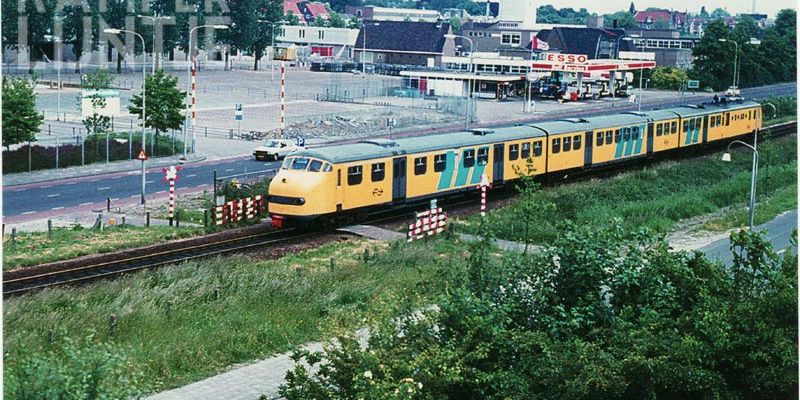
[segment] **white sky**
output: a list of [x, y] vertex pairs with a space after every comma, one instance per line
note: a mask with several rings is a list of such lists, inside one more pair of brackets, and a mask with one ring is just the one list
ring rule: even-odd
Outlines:
[[[709, 13], [717, 8], [723, 8], [733, 15], [737, 13], [750, 13], [753, 0], [634, 0], [634, 4], [637, 10], [643, 10], [649, 7], [655, 7], [671, 9], [681, 11], [699, 12], [701, 6], [705, 5]], [[571, 7], [575, 9], [585, 8], [590, 12], [601, 14], [609, 13], [629, 9], [631, 0], [606, 0], [602, 1], [594, 0], [533, 0], [537, 6], [549, 4], [556, 8]], [[767, 13], [772, 19], [782, 8], [792, 8], [797, 9], [797, 0], [756, 0], [756, 11], [760, 13]]]

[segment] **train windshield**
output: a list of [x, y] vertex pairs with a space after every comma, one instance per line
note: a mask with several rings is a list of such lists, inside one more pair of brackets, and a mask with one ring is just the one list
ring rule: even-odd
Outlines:
[[298, 157], [300, 158], [295, 158], [293, 163], [291, 164], [290, 169], [295, 170], [305, 170], [308, 165], [310, 160], [308, 158], [302, 157]]
[[281, 169], [289, 169], [295, 159], [294, 157], [287, 157], [282, 164]]

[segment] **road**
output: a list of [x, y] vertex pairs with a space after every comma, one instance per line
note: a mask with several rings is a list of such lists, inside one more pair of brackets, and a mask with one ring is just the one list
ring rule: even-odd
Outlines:
[[[757, 231], [766, 231], [767, 238], [772, 244], [775, 251], [781, 253], [787, 250], [788, 247], [792, 251], [796, 251], [796, 249], [791, 249], [792, 245], [790, 243], [792, 232], [797, 226], [797, 209], [789, 212], [785, 213], [770, 221], [754, 228]], [[731, 267], [733, 259], [730, 249], [730, 240], [726, 238], [712, 243], [697, 250], [702, 252], [710, 259], [719, 260]]]
[[[43, 218], [78, 211], [95, 209], [104, 205], [108, 197], [116, 204], [134, 204], [140, 195], [141, 175], [137, 170], [117, 173], [3, 187], [3, 215], [7, 222], [14, 223]], [[235, 157], [237, 158], [208, 163], [186, 165], [180, 174], [180, 179], [177, 183], [178, 194], [212, 189], [213, 172], [215, 168], [220, 176], [275, 169], [280, 165], [275, 162], [269, 163], [257, 162], [251, 158]], [[792, 83], [743, 90], [743, 94], [749, 98], [760, 98], [795, 93], [797, 84]], [[166, 196], [167, 185], [161, 181], [163, 174], [159, 167], [147, 171], [147, 195]], [[573, 116], [590, 116], [609, 112], [595, 109], [593, 110], [573, 110]], [[661, 108], [680, 105], [682, 99], [675, 99], [674, 103], [658, 105]], [[396, 136], [412, 136], [431, 131], [422, 130], [418, 132], [401, 134]]]

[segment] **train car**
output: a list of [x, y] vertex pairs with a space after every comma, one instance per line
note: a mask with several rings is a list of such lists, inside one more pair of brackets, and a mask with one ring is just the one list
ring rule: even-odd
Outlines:
[[762, 126], [760, 104], [752, 102], [737, 102], [641, 112], [629, 112], [606, 116], [564, 119], [530, 124], [391, 140], [383, 139], [366, 140], [358, 143], [299, 151], [288, 156], [270, 185], [268, 200], [273, 226], [282, 227], [289, 223], [305, 224], [322, 216], [347, 217], [359, 211], [379, 207], [393, 207], [474, 189], [484, 174], [496, 186], [518, 179], [521, 174], [554, 176], [643, 158], [666, 152], [680, 152], [689, 147], [750, 134]]

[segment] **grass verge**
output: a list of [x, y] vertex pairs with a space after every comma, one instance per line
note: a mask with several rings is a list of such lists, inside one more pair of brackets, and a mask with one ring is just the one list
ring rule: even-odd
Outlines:
[[[270, 356], [309, 341], [330, 338], [340, 328], [352, 328], [363, 324], [364, 318], [389, 303], [408, 296], [413, 304], [417, 298], [423, 303], [439, 289], [435, 287], [418, 288], [422, 282], [435, 282], [434, 266], [448, 261], [443, 255], [457, 252], [452, 242], [437, 239], [425, 245], [400, 242], [390, 245], [357, 240], [328, 244], [274, 261], [260, 261], [245, 255], [201, 261], [139, 273], [118, 280], [101, 282], [82, 288], [57, 288], [4, 301], [4, 375], [27, 390], [36, 390], [54, 378], [31, 372], [29, 365], [40, 365], [69, 348], [74, 339], [91, 335], [98, 344], [111, 348], [112, 356], [129, 361], [141, 374], [140, 387], [147, 392], [183, 385], [220, 372], [232, 365]], [[80, 366], [63, 364], [60, 374], [72, 375]], [[115, 334], [110, 333], [110, 315], [116, 316]], [[368, 247], [371, 256], [365, 260], [364, 251]], [[6, 398], [19, 397], [7, 391]]]
[[117, 226], [107, 226], [101, 231], [79, 227], [69, 228], [54, 228], [52, 238], [45, 232], [37, 232], [21, 233], [17, 235], [16, 244], [12, 244], [10, 235], [6, 235], [3, 245], [3, 270], [6, 270], [79, 257], [85, 255], [110, 252], [122, 249], [144, 246], [182, 238], [194, 236], [204, 233], [203, 228], [189, 227], [176, 228], [163, 226], [146, 228], [130, 226], [125, 227]]
[[[624, 230], [647, 228], [653, 232], [663, 234], [669, 232], [677, 221], [710, 213], [726, 207], [740, 207], [746, 204], [750, 186], [751, 154], [741, 149], [735, 149], [730, 163], [722, 162], [718, 153], [693, 159], [663, 162], [636, 171], [623, 173], [610, 179], [586, 181], [547, 187], [532, 194], [532, 201], [539, 205], [555, 204], [555, 208], [542, 207], [539, 221], [527, 227], [527, 240], [531, 243], [549, 243], [559, 235], [558, 223], [568, 220], [579, 224], [606, 225], [614, 218], [621, 218]], [[797, 184], [796, 135], [758, 144], [762, 155], [758, 185], [759, 201], [767, 202], [760, 211], [759, 218], [767, 220], [784, 211], [796, 207], [796, 197], [792, 197], [791, 186]], [[526, 241], [526, 227], [520, 222], [521, 202], [517, 201], [511, 205], [491, 211], [498, 223], [497, 230], [498, 237], [509, 240]], [[458, 222], [467, 232], [475, 232], [479, 216], [472, 216]], [[734, 224], [737, 220], [733, 218], [720, 224]]]

